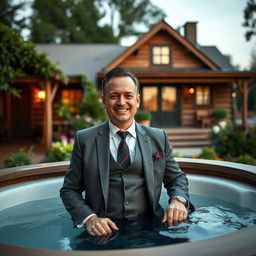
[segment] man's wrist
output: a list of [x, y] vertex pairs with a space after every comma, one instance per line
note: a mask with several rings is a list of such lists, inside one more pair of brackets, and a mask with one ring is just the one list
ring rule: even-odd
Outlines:
[[94, 220], [98, 218], [98, 216], [96, 215], [91, 216], [88, 220], [87, 218], [87, 221], [85, 222], [85, 226], [86, 226]]
[[171, 199], [174, 200], [176, 200], [181, 203], [184, 204], [184, 205], [187, 209], [189, 207], [189, 203], [184, 197], [180, 196], [175, 196]]

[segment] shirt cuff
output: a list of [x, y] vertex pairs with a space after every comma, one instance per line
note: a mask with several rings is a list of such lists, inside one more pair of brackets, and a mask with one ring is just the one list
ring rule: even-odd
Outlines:
[[[179, 196], [178, 197], [179, 197], [186, 201], [186, 204], [185, 206], [188, 210], [190, 206], [190, 205], [189, 201], [184, 198], [185, 197]], [[175, 195], [172, 199], [177, 199], [177, 195], [176, 197]]]
[[80, 228], [84, 226], [84, 225], [90, 217], [95, 216], [97, 215], [95, 214], [91, 214], [85, 218], [80, 224], [77, 224], [77, 228]]

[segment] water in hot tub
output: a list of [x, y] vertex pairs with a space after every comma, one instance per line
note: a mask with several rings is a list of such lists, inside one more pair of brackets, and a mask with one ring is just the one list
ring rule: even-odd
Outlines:
[[[237, 231], [238, 230], [256, 224], [256, 213], [248, 209], [216, 199], [197, 195], [191, 195], [191, 198], [197, 210], [191, 214], [186, 222], [181, 223], [176, 226], [169, 226], [162, 224], [160, 219], [156, 218], [142, 219], [138, 219], [134, 221], [118, 221], [117, 224], [119, 228], [119, 232], [113, 232], [111, 236], [106, 237], [95, 237], [89, 236], [84, 228], [78, 229], [72, 227], [72, 223], [69, 215], [65, 210], [60, 199], [57, 198], [33, 201], [5, 209], [0, 212], [0, 243], [25, 247], [51, 249], [64, 250], [97, 250], [138, 248], [163, 245], [185, 242], [191, 242], [218, 236]], [[167, 196], [164, 192], [161, 199], [161, 205], [166, 208]]]

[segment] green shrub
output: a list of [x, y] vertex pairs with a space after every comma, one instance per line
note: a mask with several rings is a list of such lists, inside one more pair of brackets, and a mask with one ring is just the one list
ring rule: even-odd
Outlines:
[[17, 166], [30, 165], [31, 163], [31, 158], [33, 154], [32, 150], [32, 146], [27, 152], [25, 152], [25, 148], [20, 148], [18, 153], [13, 153], [5, 160], [4, 164], [5, 168], [15, 167]]
[[79, 75], [82, 77], [82, 81], [85, 88], [85, 95], [82, 100], [77, 103], [66, 104], [63, 102], [57, 104], [58, 112], [59, 115], [70, 121], [72, 130], [75, 131], [83, 129], [88, 128], [104, 121], [107, 120], [107, 115], [102, 103], [99, 102], [100, 95], [96, 87], [92, 82], [87, 79], [85, 75]]
[[251, 156], [247, 154], [243, 155], [242, 155], [238, 157], [235, 161], [235, 162], [240, 163], [252, 165], [256, 165], [256, 159], [255, 159]]
[[151, 113], [147, 111], [141, 111], [143, 110], [139, 111], [138, 111], [135, 116], [135, 120], [138, 121], [150, 120], [152, 119], [152, 115]]
[[204, 147], [202, 150], [201, 154], [197, 157], [204, 159], [218, 159], [218, 157], [214, 149], [209, 147]]
[[213, 111], [211, 116], [213, 117], [211, 118], [218, 119], [223, 119], [227, 118], [228, 112], [227, 114], [227, 110], [223, 109], [217, 109]]
[[43, 162], [51, 162], [64, 161], [68, 161], [71, 159], [71, 155], [73, 147], [74, 142], [61, 142], [57, 141], [59, 142], [52, 143], [50, 150], [48, 154], [44, 159]]
[[229, 124], [223, 128], [218, 126], [218, 129], [214, 126], [210, 135], [211, 141], [211, 145], [216, 152], [218, 156], [224, 158], [229, 155], [236, 158], [242, 155], [246, 154], [250, 155], [254, 158], [256, 158], [256, 127], [251, 128], [247, 131], [243, 129], [244, 128], [240, 126], [236, 126]]

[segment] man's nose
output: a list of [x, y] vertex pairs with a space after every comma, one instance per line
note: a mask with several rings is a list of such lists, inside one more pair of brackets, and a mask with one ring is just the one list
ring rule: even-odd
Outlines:
[[120, 105], [124, 105], [125, 103], [125, 97], [124, 96], [120, 96], [118, 100], [118, 104]]

